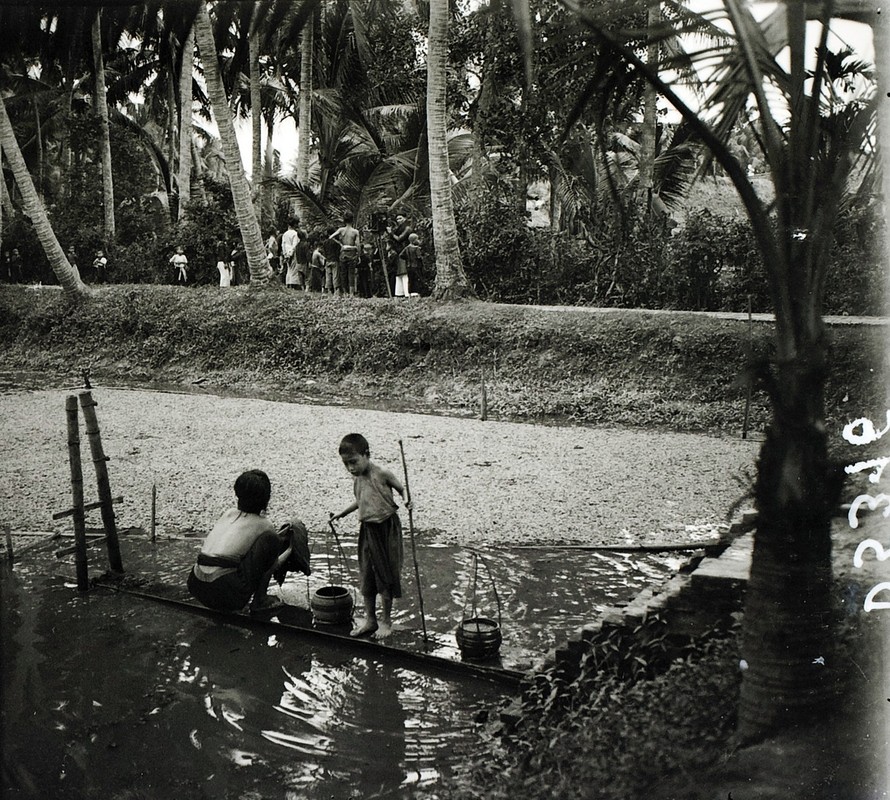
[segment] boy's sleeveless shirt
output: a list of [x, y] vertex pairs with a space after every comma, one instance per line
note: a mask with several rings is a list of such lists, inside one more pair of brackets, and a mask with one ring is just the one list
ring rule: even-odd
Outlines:
[[382, 469], [371, 463], [365, 474], [354, 476], [354, 492], [358, 505], [358, 515], [361, 522], [383, 522], [394, 514], [398, 507], [393, 498], [392, 490], [384, 478]]

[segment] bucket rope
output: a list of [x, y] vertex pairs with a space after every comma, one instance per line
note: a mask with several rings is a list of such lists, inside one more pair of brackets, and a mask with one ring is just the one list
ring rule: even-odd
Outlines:
[[[333, 519], [329, 519], [328, 522], [330, 530], [334, 538], [336, 547], [335, 560], [339, 558], [340, 565], [341, 569], [340, 574], [341, 582], [348, 582], [353, 600], [353, 609], [357, 602], [355, 587], [349, 567], [348, 561], [339, 538]], [[329, 580], [331, 585], [334, 585], [334, 580], [331, 568], [330, 556], [328, 555]], [[346, 581], [342, 580], [344, 575], [346, 576]]]
[[[497, 608], [498, 622], [498, 626], [502, 628], [502, 606], [490, 566], [481, 554], [474, 550], [471, 551], [473, 558], [473, 570], [471, 600], [472, 619], [478, 619], [477, 602], [477, 594], [479, 563], [481, 562], [486, 569], [491, 585]], [[465, 596], [464, 607], [464, 615], [466, 612], [467, 600]]]

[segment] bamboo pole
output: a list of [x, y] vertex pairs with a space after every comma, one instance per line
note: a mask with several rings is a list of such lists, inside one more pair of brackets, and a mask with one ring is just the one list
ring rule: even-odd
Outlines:
[[[412, 507], [408, 504], [408, 513], [412, 555], [413, 559], [423, 633], [425, 644], [428, 640], [425, 618], [424, 605], [419, 568], [416, 551], [414, 527], [413, 522], [413, 512]], [[411, 495], [409, 485], [407, 468], [402, 440], [399, 438], [398, 442], [400, 450], [405, 482], [405, 488], [406, 500], [410, 504], [411, 500]]]
[[[71, 516], [74, 514], [74, 509], [68, 509], [64, 511], [55, 513], [52, 515], [52, 519], [56, 520]], [[102, 504], [101, 502], [92, 502], [84, 505], [84, 512], [101, 508]], [[111, 501], [114, 504], [119, 503], [123, 501], [123, 496], [113, 497]]]
[[76, 396], [70, 395], [66, 399], [66, 408], [69, 462], [71, 477], [73, 520], [75, 543], [74, 548], [78, 591], [85, 592], [89, 589], [87, 556], [86, 547], [85, 514], [83, 496], [83, 483], [77, 401]]
[[747, 295], [748, 309], [748, 338], [747, 355], [749, 375], [747, 383], [746, 398], [743, 423], [742, 439], [747, 439], [750, 407], [752, 398], [752, 387], [753, 377], [750, 373], [752, 367], [753, 355], [753, 333], [752, 306], [751, 295]]
[[156, 542], [156, 511], [157, 489], [156, 485], [154, 482], [152, 486], [151, 505], [151, 541]]
[[480, 421], [487, 421], [487, 392], [485, 378], [485, 372], [484, 365], [480, 368], [481, 386], [480, 411]]
[[93, 463], [96, 473], [98, 494], [101, 505], [101, 514], [107, 537], [107, 547], [110, 567], [113, 572], [123, 572], [120, 550], [107, 467], [107, 458], [104, 453], [95, 408], [97, 404], [92, 397], [91, 392], [86, 391], [79, 394], [81, 408], [86, 422], [86, 430], [90, 445]]

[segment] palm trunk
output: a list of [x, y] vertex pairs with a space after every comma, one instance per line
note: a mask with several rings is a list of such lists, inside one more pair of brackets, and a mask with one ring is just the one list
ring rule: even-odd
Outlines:
[[774, 419], [760, 453], [755, 494], [758, 516], [751, 570], [746, 594], [742, 654], [748, 668], [744, 671], [739, 706], [738, 734], [743, 741], [753, 741], [769, 734], [773, 729], [823, 714], [827, 702], [836, 691], [838, 676], [832, 646], [831, 594], [832, 576], [830, 525], [832, 514], [839, 502], [844, 472], [829, 465], [823, 408], [823, 391], [826, 368], [826, 346], [818, 340], [799, 352], [796, 358], [780, 359], [772, 391]]
[[42, 128], [40, 116], [40, 111], [36, 101], [34, 101], [33, 106], [35, 121], [35, 141], [37, 152], [37, 182], [36, 186], [38, 193], [41, 198], [45, 198], [45, 179], [44, 175], [45, 167], [44, 149], [42, 135]]
[[549, 167], [550, 199], [549, 207], [550, 225], [553, 232], [557, 233], [562, 231], [563, 227], [563, 207], [560, 198], [561, 185], [560, 187], [561, 175], [560, 170], [553, 166]]
[[262, 103], [259, 54], [259, 37], [257, 31], [252, 31], [248, 36], [249, 58], [249, 82], [251, 113], [252, 139], [252, 177], [254, 206], [257, 219], [261, 219], [262, 201]]
[[64, 203], [71, 199], [71, 176], [73, 172], [73, 156], [71, 142], [73, 101], [76, 88], [76, 75], [79, 58], [78, 44], [81, 40], [85, 16], [85, 11], [75, 15], [74, 24], [74, 32], [70, 39], [69, 49], [66, 61], [65, 94], [65, 131], [61, 144], [60, 160], [62, 175], [62, 189], [61, 196]]
[[189, 33], [183, 46], [179, 84], [180, 102], [178, 185], [178, 222], [182, 223], [185, 219], [190, 198], [192, 163], [191, 155], [192, 139], [192, 94], [194, 47], [195, 39], [193, 28]]
[[203, 182], [204, 178], [204, 168], [200, 152], [199, 153], [197, 143], [194, 137], [190, 137], [191, 153], [191, 158], [194, 169], [196, 181], [196, 189], [200, 203], [206, 203], [206, 193]]
[[12, 170], [22, 198], [26, 214], [30, 217], [35, 231], [52, 269], [67, 295], [76, 297], [86, 293], [87, 289], [76, 270], [70, 264], [52, 228], [44, 207], [36, 190], [17, 142], [12, 125], [7, 113], [4, 102], [0, 99], [0, 145]]
[[112, 249], [116, 233], [115, 228], [115, 210], [111, 154], [109, 121], [101, 40], [101, 9], [96, 14], [92, 27], [92, 44], [95, 76], [94, 99], [94, 106], [100, 127], [100, 145], [103, 187], [104, 235], [106, 250]]
[[430, 184], [436, 271], [434, 296], [439, 299], [456, 299], [473, 295], [465, 274], [460, 253], [453, 207], [447, 146], [446, 87], [445, 81], [447, 52], [448, 0], [432, 0], [430, 7], [427, 88], [427, 116]]
[[[647, 81], [644, 91], [643, 116], [638, 167], [639, 181], [639, 201], [647, 215], [651, 211], [654, 182], [654, 169], [656, 153], [657, 115], [657, 94], [654, 85]], [[653, 4], [648, 10], [648, 24], [651, 41], [655, 27], [661, 20], [660, 4]], [[647, 50], [647, 63], [656, 69], [659, 56], [658, 43], [650, 41]]]
[[14, 209], [11, 198], [8, 191], [5, 180], [0, 172], [0, 209], [2, 209], [2, 213], [11, 221], [14, 216]]
[[263, 204], [262, 213], [263, 217], [268, 223], [270, 228], [275, 228], [274, 199], [273, 191], [269, 189], [276, 167], [273, 143], [274, 125], [274, 115], [270, 113], [267, 122], [267, 133], [263, 171], [263, 178], [266, 188], [263, 193]]
[[[306, 21], [301, 34], [301, 58], [299, 108], [297, 180], [300, 185], [308, 187], [309, 181], [309, 173], [311, 138], [313, 78], [314, 36], [315, 12]], [[297, 204], [298, 214], [305, 220], [305, 213], [298, 199]]]
[[206, 0], [202, 0], [195, 21], [196, 38], [203, 63], [208, 92], [219, 131], [236, 214], [248, 264], [251, 282], [260, 285], [267, 284], [269, 277], [268, 262], [260, 229], [251, 199], [250, 187], [245, 174], [227, 98], [220, 74], [217, 58], [217, 51], [212, 31]]

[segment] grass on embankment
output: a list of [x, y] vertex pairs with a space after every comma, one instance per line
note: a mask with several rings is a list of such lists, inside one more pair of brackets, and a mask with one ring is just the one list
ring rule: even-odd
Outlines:
[[[749, 340], [748, 323], [690, 314], [656, 314], [633, 310], [593, 313], [583, 310], [554, 311], [471, 302], [455, 304], [415, 298], [409, 301], [361, 300], [269, 290], [120, 285], [99, 287], [88, 297], [72, 303], [58, 289], [0, 286], [0, 352], [7, 369], [24, 368], [76, 375], [88, 364], [97, 379], [189, 384], [200, 380], [204, 388], [288, 392], [298, 399], [336, 399], [367, 406], [381, 399], [419, 410], [477, 414], [480, 407], [480, 380], [483, 369], [490, 417], [741, 433], [747, 392], [742, 380]], [[832, 367], [825, 399], [830, 424], [873, 413], [885, 403], [878, 367], [882, 364], [885, 332], [881, 326], [832, 326]], [[772, 352], [773, 324], [753, 324], [753, 352], [761, 357]], [[764, 392], [753, 392], [749, 429], [761, 430], [769, 418]]]

